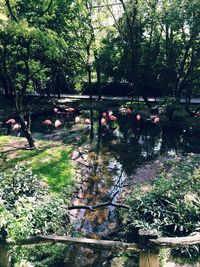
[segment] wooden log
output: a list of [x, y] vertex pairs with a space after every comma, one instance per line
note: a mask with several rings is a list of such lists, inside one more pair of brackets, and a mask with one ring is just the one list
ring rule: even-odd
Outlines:
[[139, 267], [159, 267], [159, 251], [156, 252], [150, 251], [146, 252], [144, 252], [140, 253], [139, 260]]
[[157, 231], [155, 230], [146, 230], [140, 229], [139, 232], [139, 243], [142, 247], [144, 245], [146, 247], [151, 246], [150, 242], [148, 241], [153, 240], [157, 240], [158, 236]]
[[6, 245], [5, 247], [0, 247], [0, 267], [10, 267], [10, 254], [8, 249]]
[[150, 239], [149, 242], [150, 244], [162, 247], [172, 248], [177, 247], [183, 247], [191, 245], [195, 245], [200, 244], [200, 234], [194, 234], [196, 235], [186, 237], [182, 237], [166, 238]]
[[[26, 239], [19, 240], [13, 241], [8, 239], [5, 245], [12, 246], [33, 245], [49, 243], [61, 243], [63, 244], [72, 243], [91, 246], [96, 246], [101, 247], [105, 249], [108, 249], [118, 251], [140, 252], [142, 251], [137, 243], [126, 243], [119, 241], [102, 240], [98, 240], [86, 238], [80, 238], [64, 236], [56, 236], [48, 235], [46, 236], [40, 236], [30, 237]], [[0, 247], [4, 246], [4, 244], [0, 244]]]
[[149, 242], [149, 240], [156, 240], [158, 236], [156, 231], [152, 230], [139, 230], [139, 242], [140, 246], [144, 249], [144, 252], [140, 253], [139, 258], [139, 267], [159, 267], [159, 249], [155, 248], [155, 244], [153, 247]]

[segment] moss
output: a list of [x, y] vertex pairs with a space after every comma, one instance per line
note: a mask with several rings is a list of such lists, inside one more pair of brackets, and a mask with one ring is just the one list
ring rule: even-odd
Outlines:
[[[52, 191], [56, 192], [60, 191], [64, 187], [69, 188], [73, 183], [74, 167], [69, 157], [71, 151], [71, 147], [55, 142], [43, 141], [36, 141], [37, 150], [26, 150], [24, 146], [26, 142], [24, 138], [20, 138], [5, 136], [0, 136], [0, 171], [6, 171], [12, 169], [16, 164], [23, 163], [26, 167], [31, 167], [34, 173], [39, 175], [44, 181], [48, 183]], [[2, 152], [1, 151], [6, 150], [6, 153]]]

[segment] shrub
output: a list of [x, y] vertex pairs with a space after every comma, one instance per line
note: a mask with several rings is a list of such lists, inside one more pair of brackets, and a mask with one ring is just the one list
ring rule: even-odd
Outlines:
[[[9, 237], [12, 239], [18, 239], [40, 234], [42, 235], [47, 234], [53, 234], [64, 235], [70, 230], [68, 217], [66, 209], [63, 207], [68, 203], [68, 199], [61, 195], [65, 193], [57, 194], [50, 193], [47, 185], [41, 181], [38, 176], [33, 174], [31, 169], [27, 169], [23, 166], [17, 165], [13, 171], [5, 174], [0, 174], [0, 234], [3, 239]], [[12, 251], [18, 252], [13, 254], [14, 262], [20, 262], [21, 258], [20, 251], [21, 248], [16, 248]], [[22, 251], [27, 251], [23, 247]]]
[[[131, 209], [129, 213], [122, 213], [123, 221], [128, 231], [133, 232], [136, 228], [151, 229], [157, 229], [157, 230], [161, 236], [185, 236], [200, 230], [200, 168], [195, 166], [195, 160], [191, 158], [187, 158], [175, 163], [170, 167], [170, 171], [163, 170], [161, 174], [156, 178], [149, 192], [144, 192], [141, 187], [136, 188], [126, 200], [127, 204], [131, 206]], [[195, 246], [189, 251], [193, 250], [192, 255], [198, 254], [199, 246]], [[186, 249], [181, 252], [188, 251], [188, 249]]]

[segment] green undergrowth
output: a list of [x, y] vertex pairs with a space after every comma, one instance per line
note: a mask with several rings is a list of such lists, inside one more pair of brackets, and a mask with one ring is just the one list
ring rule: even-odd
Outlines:
[[[14, 240], [26, 238], [30, 236], [41, 235], [70, 235], [72, 230], [69, 220], [68, 212], [66, 207], [70, 204], [71, 197], [73, 190], [75, 166], [70, 159], [72, 147], [57, 142], [45, 141], [36, 141], [37, 150], [31, 150], [25, 149], [26, 139], [6, 136], [0, 136], [0, 239], [10, 238]], [[35, 266], [48, 266], [52, 261], [57, 267], [62, 261], [64, 250], [60, 246], [52, 247], [49, 245], [42, 250], [37, 251], [36, 247], [15, 247], [11, 253], [11, 260], [14, 266], [30, 266], [30, 262], [36, 262]]]
[[[122, 215], [125, 228], [129, 232], [134, 232], [139, 229], [156, 229], [160, 236], [181, 237], [190, 235], [200, 231], [200, 169], [199, 164], [200, 158], [191, 156], [172, 161], [168, 161], [164, 163], [163, 171], [160, 174], [154, 181], [147, 191], [140, 186], [134, 188], [131, 195], [126, 198], [126, 202], [131, 208], [129, 212], [123, 212]], [[199, 260], [200, 246], [196, 245], [194, 246], [173, 250], [171, 255], [181, 255], [182, 260], [184, 257], [188, 260], [188, 257], [194, 261]]]
[[9, 170], [14, 168], [17, 164], [22, 163], [28, 168], [31, 167], [32, 171], [45, 181], [50, 187], [53, 192], [59, 192], [63, 188], [72, 186], [73, 182], [74, 170], [74, 166], [69, 157], [72, 148], [59, 143], [46, 141], [37, 141], [36, 144], [37, 150], [29, 150], [25, 149], [25, 139], [21, 138], [12, 137], [4, 136], [0, 136], [0, 172], [5, 172]]

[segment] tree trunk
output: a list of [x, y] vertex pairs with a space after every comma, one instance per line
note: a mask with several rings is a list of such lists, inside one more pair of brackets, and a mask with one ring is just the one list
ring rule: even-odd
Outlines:
[[10, 254], [8, 249], [5, 245], [5, 247], [1, 247], [0, 250], [0, 267], [8, 267], [12, 266], [10, 264]]
[[28, 142], [30, 149], [35, 149], [35, 147], [34, 140], [30, 131], [27, 124], [26, 123], [22, 114], [20, 113], [22, 112], [18, 112], [19, 119], [21, 126], [22, 131], [24, 135]]
[[91, 70], [89, 66], [88, 71], [88, 82], [89, 86], [90, 98], [90, 119], [91, 123], [90, 132], [90, 139], [92, 140], [94, 137], [94, 119], [92, 105], [92, 93], [91, 82], [92, 84], [91, 79]]
[[98, 133], [97, 148], [99, 149], [101, 145], [101, 141], [102, 127], [101, 121], [102, 115], [102, 110], [100, 109], [98, 113]]
[[21, 108], [22, 104], [23, 97], [17, 96], [15, 98], [16, 110], [18, 114], [19, 121], [21, 125], [21, 129], [24, 135], [28, 142], [30, 149], [35, 149], [34, 139], [33, 138], [28, 126], [28, 123], [25, 122], [23, 113]]

